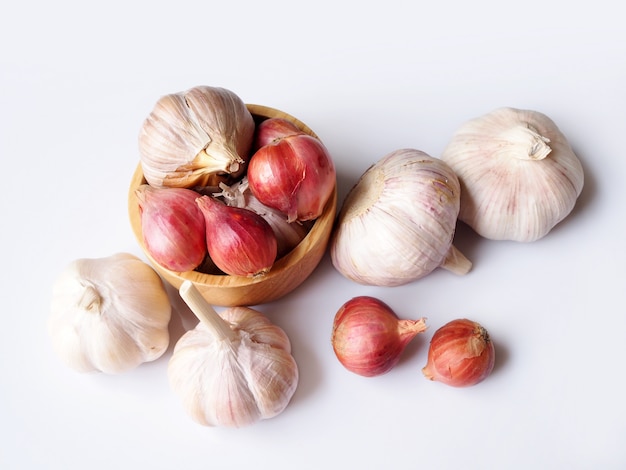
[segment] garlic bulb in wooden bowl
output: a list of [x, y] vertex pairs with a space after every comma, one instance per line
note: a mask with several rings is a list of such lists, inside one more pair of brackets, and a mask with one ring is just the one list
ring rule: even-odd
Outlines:
[[[166, 268], [157, 262], [146, 248], [142, 232], [141, 213], [136, 194], [136, 190], [147, 183], [141, 164], [136, 169], [130, 184], [128, 203], [129, 217], [134, 234], [149, 260], [164, 279], [178, 289], [185, 280], [190, 280], [212, 306], [237, 306], [254, 305], [275, 300], [289, 293], [305, 281], [317, 266], [325, 253], [331, 233], [336, 213], [337, 191], [335, 182], [321, 213], [315, 220], [307, 221], [308, 233], [291, 251], [278, 257], [268, 272], [258, 276], [247, 276], [223, 274], [210, 274], [196, 270], [179, 272]], [[247, 108], [253, 117], [256, 126], [271, 118], [281, 118], [290, 121], [304, 134], [317, 138], [316, 134], [306, 125], [296, 118], [284, 112], [265, 106], [248, 104]]]
[[139, 146], [142, 168], [148, 183], [156, 187], [189, 187], [195, 185], [205, 185], [217, 182], [231, 174], [237, 174], [243, 171], [253, 142], [255, 127], [253, 117], [240, 97], [228, 89], [206, 86], [197, 86], [185, 91], [161, 96], [144, 122], [139, 132]]
[[583, 188], [584, 178], [582, 165], [563, 134], [552, 120], [545, 115], [536, 111], [511, 108], [501, 108], [465, 123], [459, 128], [440, 157], [456, 172], [461, 184], [461, 203], [459, 218], [483, 237], [495, 240], [508, 240], [528, 242], [542, 238], [571, 212]]

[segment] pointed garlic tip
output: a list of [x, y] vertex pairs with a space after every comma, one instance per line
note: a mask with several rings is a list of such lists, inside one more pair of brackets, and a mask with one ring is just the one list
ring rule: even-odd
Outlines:
[[467, 258], [452, 244], [441, 266], [442, 268], [447, 270], [455, 274], [461, 275], [465, 275], [471, 270], [472, 266], [472, 262]]
[[89, 283], [82, 282], [81, 285], [83, 287], [83, 291], [82, 295], [79, 300], [78, 307], [87, 312], [100, 313], [100, 307], [102, 303], [102, 299], [96, 287]]
[[208, 175], [221, 172], [230, 173], [237, 173], [245, 162], [235, 151], [225, 146], [216, 145], [213, 149], [205, 148], [199, 152], [194, 160], [193, 164], [198, 167], [197, 172], [207, 174]]
[[194, 314], [202, 323], [208, 327], [215, 337], [223, 339], [233, 340], [237, 338], [237, 334], [230, 327], [219, 315], [211, 305], [204, 299], [199, 290], [195, 287], [191, 281], [186, 280], [180, 285], [179, 292], [181, 297], [189, 307]]
[[552, 150], [549, 145], [550, 139], [539, 133], [533, 125], [527, 122], [522, 122], [508, 129], [501, 137], [507, 141], [513, 146], [519, 146], [520, 150], [511, 152], [511, 156], [524, 160], [541, 160], [547, 157]]

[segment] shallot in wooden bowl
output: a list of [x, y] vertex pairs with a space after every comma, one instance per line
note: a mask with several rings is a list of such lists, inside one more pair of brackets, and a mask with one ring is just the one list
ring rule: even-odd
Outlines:
[[[336, 214], [337, 200], [336, 182], [332, 193], [326, 204], [322, 214], [315, 219], [309, 231], [303, 240], [289, 252], [276, 260], [268, 273], [257, 277], [248, 277], [223, 274], [207, 274], [197, 271], [176, 272], [159, 265], [146, 249], [143, 239], [139, 204], [135, 193], [138, 187], [146, 183], [140, 163], [132, 178], [129, 189], [128, 206], [130, 222], [134, 233], [147, 258], [163, 278], [178, 290], [184, 280], [190, 280], [210, 304], [222, 306], [233, 306], [254, 305], [269, 302], [280, 298], [294, 290], [306, 280], [318, 265], [326, 251]], [[247, 106], [257, 124], [266, 119], [277, 117], [289, 120], [305, 133], [317, 138], [316, 134], [302, 122], [286, 113], [269, 107], [249, 104]]]

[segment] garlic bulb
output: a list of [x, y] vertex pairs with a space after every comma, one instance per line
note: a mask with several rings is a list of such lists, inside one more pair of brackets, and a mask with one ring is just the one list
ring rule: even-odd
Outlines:
[[472, 265], [452, 244], [460, 202], [460, 191], [458, 179], [450, 167], [442, 161], [416, 149], [401, 149], [390, 153], [368, 169], [351, 190], [343, 203], [330, 244], [331, 260], [336, 269], [346, 277], [362, 284], [382, 286], [395, 286], [405, 284], [425, 276], [438, 267], [442, 267], [458, 274], [466, 274]]
[[508, 240], [528, 242], [540, 239], [571, 212], [583, 188], [584, 178], [582, 166], [566, 138], [551, 119], [539, 112], [512, 108], [499, 108], [481, 117], [470, 120], [459, 128], [440, 157], [453, 168], [461, 183], [461, 204], [459, 218], [484, 237], [495, 240]]
[[220, 316], [204, 299], [190, 281], [184, 281], [180, 288], [180, 294], [192, 311], [200, 320], [198, 325], [184, 334], [177, 343], [168, 366], [168, 375], [171, 387], [180, 397], [186, 411], [198, 423], [209, 426], [242, 427], [277, 415], [285, 409], [298, 385], [298, 368], [291, 354], [291, 343], [283, 330], [270, 322], [266, 316], [248, 307], [232, 307], [223, 311]]
[[235, 93], [223, 88], [203, 86], [198, 86], [184, 92], [166, 95], [159, 99], [151, 113], [144, 122], [139, 134], [139, 146], [142, 169], [147, 182], [154, 186], [184, 187], [205, 186], [219, 182], [221, 175], [236, 174], [243, 172], [253, 143], [255, 127], [253, 117], [242, 100]]
[[54, 350], [67, 365], [80, 372], [99, 371], [112, 374], [126, 371], [146, 362], [159, 358], [167, 349], [169, 342], [168, 326], [171, 314], [171, 305], [166, 291], [158, 274], [148, 265], [132, 254], [119, 253], [109, 257], [75, 260], [64, 269], [54, 284], [49, 321], [49, 331]]

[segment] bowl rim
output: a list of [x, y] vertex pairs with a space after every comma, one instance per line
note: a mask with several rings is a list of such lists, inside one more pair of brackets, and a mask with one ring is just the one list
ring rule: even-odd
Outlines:
[[[299, 262], [304, 258], [311, 246], [322, 240], [328, 243], [336, 215], [337, 203], [337, 182], [335, 181], [333, 191], [326, 204], [322, 213], [315, 221], [302, 241], [289, 252], [275, 261], [269, 272], [261, 276], [249, 277], [224, 274], [208, 274], [193, 270], [179, 272], [168, 269], [159, 264], [148, 252], [143, 241], [138, 201], [135, 192], [140, 185], [147, 183], [144, 177], [141, 162], [139, 162], [135, 170], [130, 183], [128, 194], [128, 211], [132, 230], [144, 254], [153, 265], [170, 276], [182, 280], [188, 280], [196, 284], [214, 287], [234, 288], [243, 287], [265, 282], [282, 275], [285, 269], [297, 267]], [[262, 105], [245, 104], [256, 122], [275, 117], [280, 117], [290, 120], [306, 133], [314, 137], [319, 138], [306, 124], [289, 114], [277, 109]]]

